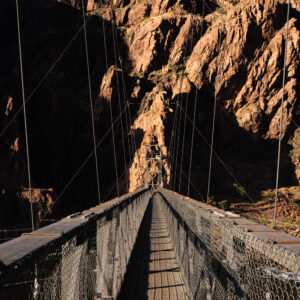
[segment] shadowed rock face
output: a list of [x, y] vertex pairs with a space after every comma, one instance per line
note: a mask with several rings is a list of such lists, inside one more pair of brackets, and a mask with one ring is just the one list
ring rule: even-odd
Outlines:
[[[97, 141], [101, 141], [99, 148], [99, 160], [101, 191], [104, 198], [116, 195], [115, 178], [115, 155], [117, 162], [117, 172], [120, 179], [120, 193], [132, 191], [142, 186], [146, 166], [142, 158], [146, 144], [159, 142], [163, 147], [163, 172], [166, 185], [171, 180], [170, 173], [185, 173], [174, 178], [177, 190], [186, 194], [191, 153], [192, 125], [189, 119], [193, 119], [196, 100], [196, 127], [191, 176], [191, 195], [197, 198], [206, 193], [209, 151], [214, 95], [217, 99], [215, 150], [227, 166], [227, 170], [217, 157], [213, 158], [212, 193], [218, 198], [231, 197], [234, 178], [228, 173], [229, 169], [255, 199], [255, 192], [274, 186], [279, 125], [287, 1], [259, 0], [222, 1], [214, 0], [204, 2], [187, 0], [129, 1], [114, 1], [112, 10], [110, 1], [104, 1], [90, 0], [84, 1], [87, 10], [94, 12], [87, 25]], [[35, 188], [53, 188], [58, 195], [92, 149], [90, 111], [83, 39], [81, 33], [61, 61], [33, 96], [28, 105], [32, 175]], [[24, 50], [26, 95], [28, 96], [82, 24], [81, 1], [65, 0], [58, 1], [46, 0], [24, 5], [21, 0], [23, 46]], [[283, 115], [283, 147], [280, 185], [285, 186], [296, 184], [299, 179], [298, 158], [288, 154], [298, 147], [295, 130], [300, 119], [299, 89], [300, 3], [292, 1], [287, 54], [287, 66]], [[21, 104], [15, 13], [13, 4], [2, 4], [1, 17], [8, 24], [15, 23], [7, 33], [8, 25], [0, 29], [1, 40], [7, 40], [7, 47], [0, 52], [4, 68], [0, 71], [1, 129], [5, 126]], [[25, 157], [23, 120], [19, 116], [1, 138], [0, 174], [7, 200], [18, 198], [27, 187], [27, 174]], [[94, 168], [92, 158], [63, 196], [58, 215], [87, 207], [97, 202]], [[130, 109], [114, 127], [116, 154], [113, 148], [113, 135], [105, 133], [111, 128], [110, 107], [115, 121], [128, 103]], [[187, 119], [181, 110], [177, 110], [176, 126], [181, 132], [172, 135], [178, 146], [170, 148], [176, 101], [187, 111]], [[177, 166], [171, 170], [173, 160], [166, 156], [169, 150], [177, 159]], [[32, 8], [43, 9], [38, 17], [32, 18]], [[103, 31], [105, 35], [107, 58], [105, 54]], [[114, 26], [116, 26], [114, 39], [112, 34]]]

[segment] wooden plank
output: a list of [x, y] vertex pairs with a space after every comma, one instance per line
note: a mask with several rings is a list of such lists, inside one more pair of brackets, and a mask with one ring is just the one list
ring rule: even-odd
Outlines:
[[[161, 277], [160, 266], [161, 268], [159, 261], [160, 245], [156, 244], [155, 247], [157, 251], [156, 254], [157, 254], [156, 257], [154, 264], [155, 262], [155, 300], [162, 300], [161, 282]], [[153, 240], [156, 241], [157, 241], [157, 239]]]

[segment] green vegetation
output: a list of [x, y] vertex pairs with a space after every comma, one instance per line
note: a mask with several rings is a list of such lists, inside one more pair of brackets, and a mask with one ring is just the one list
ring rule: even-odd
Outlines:
[[292, 219], [288, 218], [283, 218], [282, 221], [282, 223], [290, 224], [294, 224], [294, 221]]
[[274, 198], [275, 196], [274, 192], [270, 191], [266, 191], [265, 193], [264, 191], [264, 197], [267, 198]]
[[225, 15], [226, 13], [227, 15], [227, 11], [222, 7], [217, 7], [216, 10], [218, 12]]
[[51, 211], [52, 204], [50, 203], [52, 202], [47, 202], [46, 205], [46, 209], [47, 211]]
[[145, 16], [143, 20], [141, 21], [146, 21], [150, 20], [150, 17], [149, 16]]
[[218, 202], [217, 203], [217, 207], [223, 209], [227, 209], [228, 205], [228, 200], [222, 200]]
[[298, 219], [294, 220], [290, 218], [283, 218], [282, 220], [282, 224], [283, 223], [287, 225], [293, 225], [291, 226], [296, 225], [300, 225], [300, 219], [296, 218]]
[[300, 215], [300, 199], [292, 198], [288, 200], [290, 201], [290, 202], [295, 205], [296, 209], [297, 209], [297, 213]]
[[243, 187], [240, 185], [236, 183], [233, 183], [232, 186], [237, 193], [242, 197], [244, 197], [246, 195], [246, 191], [245, 191], [244, 187]]
[[266, 50], [268, 46], [265, 42], [263, 45], [263, 50]]
[[270, 217], [265, 215], [262, 215], [260, 218], [259, 223], [261, 223], [265, 225], [267, 225], [269, 222]]

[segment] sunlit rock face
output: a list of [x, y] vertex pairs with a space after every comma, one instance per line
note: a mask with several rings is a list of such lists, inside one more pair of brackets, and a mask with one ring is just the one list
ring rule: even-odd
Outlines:
[[[162, 169], [165, 186], [175, 181], [183, 194], [187, 191], [189, 168], [191, 161], [192, 196], [197, 198], [206, 193], [209, 152], [208, 144], [211, 136], [213, 105], [215, 96], [217, 100], [215, 149], [218, 155], [248, 190], [263, 190], [274, 186], [274, 173], [281, 111], [282, 85], [287, 1], [260, 0], [220, 1], [216, 0], [206, 1], [205, 5], [200, 1], [178, 0], [138, 1], [103, 1], [89, 0], [84, 2], [88, 16], [87, 27], [92, 85], [93, 112], [95, 123], [96, 141], [100, 143], [98, 149], [101, 191], [104, 201], [116, 195], [116, 172], [119, 177], [120, 194], [144, 187], [144, 177], [147, 167], [144, 158], [147, 144], [158, 143], [162, 148]], [[93, 145], [84, 38], [82, 31], [39, 89], [35, 92], [28, 105], [29, 136], [34, 189], [51, 189], [58, 195], [90, 153]], [[83, 24], [80, 0], [36, 1], [29, 3], [20, 1], [24, 60], [26, 97], [31, 93]], [[300, 122], [299, 88], [300, 6], [298, 1], [294, 0], [291, 5], [286, 61], [287, 65], [283, 107], [283, 152], [281, 186], [295, 185], [299, 179], [298, 157], [289, 151], [298, 147], [295, 130]], [[28, 186], [23, 119], [18, 117], [1, 138], [0, 172], [7, 201], [18, 198]], [[0, 28], [0, 38], [7, 41], [7, 47], [0, 50], [2, 64], [0, 89], [1, 103], [1, 128], [5, 127], [21, 105], [20, 83], [17, 44], [16, 25]], [[98, 201], [94, 167], [92, 157], [86, 166], [66, 191], [56, 212], [60, 215], [90, 206]], [[212, 192], [221, 197], [231, 194], [233, 179], [215, 157], [213, 161]], [[0, 18], [8, 24], [15, 16], [15, 8], [10, 4], [0, 4], [7, 7], [0, 10]], [[45, 8], [39, 17], [29, 23], [24, 21], [34, 9]], [[195, 148], [191, 154], [192, 122], [195, 110]], [[112, 125], [126, 107], [126, 112], [116, 124]], [[183, 176], [171, 177], [175, 172], [185, 172]], [[41, 203], [53, 203], [41, 198]], [[40, 208], [36, 215], [42, 216]], [[9, 33], [4, 28], [11, 28]]]

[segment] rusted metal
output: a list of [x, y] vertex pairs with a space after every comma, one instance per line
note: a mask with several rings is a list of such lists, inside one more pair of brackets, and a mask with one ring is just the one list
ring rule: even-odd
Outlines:
[[26, 236], [41, 237], [59, 237], [63, 235], [60, 233], [47, 233], [35, 232], [31, 232], [29, 233], [23, 233], [22, 236]]
[[256, 232], [254, 233], [259, 232], [268, 232], [272, 233], [279, 232], [283, 232], [279, 230], [257, 230], [247, 229], [249, 233], [250, 232]]
[[244, 219], [244, 217], [238, 216], [225, 216], [220, 218], [227, 219]]
[[284, 241], [273, 240], [271, 241], [275, 244], [300, 244], [300, 241], [294, 240], [286, 241], [282, 240]]

